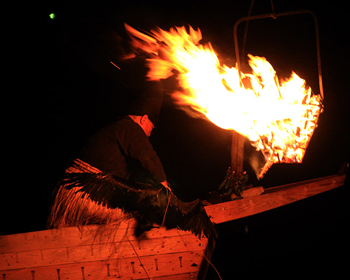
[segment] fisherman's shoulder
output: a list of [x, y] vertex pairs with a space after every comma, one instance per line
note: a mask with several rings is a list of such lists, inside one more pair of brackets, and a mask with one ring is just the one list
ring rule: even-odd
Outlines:
[[125, 117], [120, 118], [115, 121], [109, 125], [105, 127], [105, 130], [115, 133], [119, 134], [129, 132], [137, 132], [135, 133], [142, 132], [142, 131], [141, 127], [132, 120], [129, 116], [125, 116]]

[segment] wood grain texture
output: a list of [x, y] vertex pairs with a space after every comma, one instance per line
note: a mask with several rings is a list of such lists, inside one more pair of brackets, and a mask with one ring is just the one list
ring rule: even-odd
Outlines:
[[146, 233], [139, 240], [132, 234], [135, 221], [130, 219], [113, 228], [105, 229], [101, 226], [90, 226], [82, 229], [74, 228], [65, 228], [58, 230], [49, 230], [4, 236], [0, 236], [0, 276], [7, 280], [12, 279], [59, 279], [111, 279], [115, 278], [122, 279], [147, 279], [151, 276], [155, 279], [167, 277], [176, 277], [173, 279], [195, 279], [202, 264], [204, 254], [209, 241], [204, 237], [200, 239], [189, 232], [185, 232], [177, 229], [167, 230], [163, 228], [155, 228]]
[[276, 187], [265, 189], [264, 194], [245, 198], [228, 202], [220, 203], [213, 205], [205, 206], [205, 210], [210, 217], [211, 221], [217, 224], [245, 217], [267, 211], [303, 199], [307, 198], [343, 185], [346, 175], [335, 175], [326, 177], [300, 182]]

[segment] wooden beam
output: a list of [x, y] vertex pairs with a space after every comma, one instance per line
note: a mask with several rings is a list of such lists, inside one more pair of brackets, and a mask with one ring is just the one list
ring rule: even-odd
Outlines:
[[[242, 198], [245, 198], [254, 196], [262, 194], [264, 192], [264, 188], [260, 186], [258, 187], [249, 188], [245, 190], [244, 189], [241, 195]], [[235, 199], [239, 197], [238, 196], [234, 194], [231, 194], [231, 199]]]
[[237, 172], [237, 173], [242, 172], [243, 172], [243, 166], [244, 146], [244, 136], [241, 135], [235, 131], [232, 131], [232, 136], [231, 155], [231, 170]]
[[234, 220], [256, 214], [289, 204], [296, 201], [307, 198], [343, 185], [346, 175], [335, 175], [331, 176], [316, 179], [290, 184], [280, 186], [266, 189], [265, 190], [264, 194], [227, 202], [220, 203], [213, 205], [205, 206], [205, 209], [212, 222], [217, 224]]

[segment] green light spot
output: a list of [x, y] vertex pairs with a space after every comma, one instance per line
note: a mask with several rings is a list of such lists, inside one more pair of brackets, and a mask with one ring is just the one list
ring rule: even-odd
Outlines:
[[50, 13], [49, 17], [51, 18], [49, 19], [54, 19], [56, 17], [54, 13]]

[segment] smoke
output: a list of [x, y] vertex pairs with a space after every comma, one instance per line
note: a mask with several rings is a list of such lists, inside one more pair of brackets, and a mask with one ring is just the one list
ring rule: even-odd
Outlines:
[[266, 161], [264, 157], [261, 152], [251, 152], [246, 158], [251, 166], [255, 174], [258, 179], [262, 179], [259, 176], [266, 162]]

